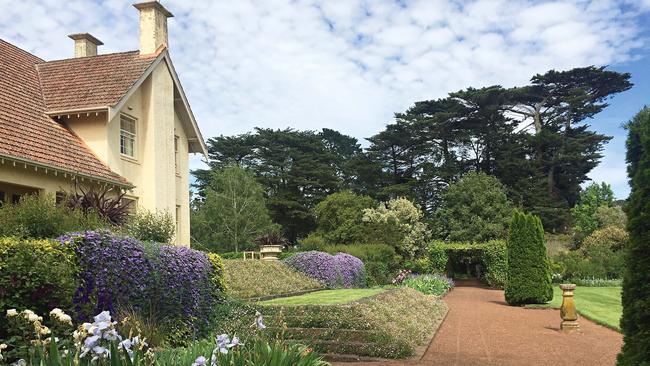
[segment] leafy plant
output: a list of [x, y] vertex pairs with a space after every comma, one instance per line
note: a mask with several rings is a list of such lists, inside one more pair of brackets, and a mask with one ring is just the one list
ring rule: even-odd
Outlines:
[[81, 185], [75, 183], [74, 192], [66, 195], [66, 203], [68, 207], [79, 210], [85, 214], [96, 214], [107, 222], [113, 225], [120, 225], [126, 222], [133, 204], [133, 201], [125, 199], [126, 191], [120, 189], [113, 186], [99, 186], [91, 185], [85, 188]]
[[547, 256], [542, 224], [539, 217], [516, 211], [513, 216], [510, 226], [510, 231], [507, 245], [508, 249], [507, 264], [508, 262], [507, 281], [505, 287], [505, 297], [507, 302], [512, 305], [516, 305], [532, 303], [544, 303], [550, 301], [553, 296], [551, 281], [550, 265]]
[[[369, 197], [358, 195], [348, 190], [330, 194], [314, 208], [316, 219], [317, 228], [315, 234], [320, 236], [329, 244], [348, 244], [364, 242], [370, 240], [367, 225], [364, 225], [363, 220], [364, 210], [375, 207], [377, 204], [375, 200]], [[313, 248], [317, 250], [322, 248]]]
[[273, 245], [278, 245], [285, 246], [290, 244], [280, 233], [276, 232], [272, 232], [258, 237], [253, 241], [260, 246]]
[[[43, 313], [57, 306], [67, 311], [71, 310], [73, 295], [77, 287], [76, 278], [79, 269], [74, 257], [74, 253], [72, 249], [56, 241], [42, 239], [38, 240], [32, 240], [4, 237], [0, 237], [0, 310], [32, 308], [39, 313]], [[6, 335], [7, 325], [6, 320], [3, 316], [0, 320], [0, 338]]]
[[443, 295], [454, 287], [454, 281], [444, 275], [432, 274], [425, 274], [423, 275], [412, 275], [408, 276], [401, 282], [401, 286], [412, 288], [426, 295], [432, 295], [441, 296]]
[[55, 238], [67, 232], [73, 231], [101, 229], [110, 226], [94, 212], [85, 213], [78, 209], [72, 209], [63, 205], [56, 205], [54, 196], [49, 195], [27, 195], [22, 197], [17, 204], [6, 204], [0, 205], [0, 236], [13, 236], [21, 238]]
[[125, 225], [125, 230], [126, 234], [139, 240], [144, 241], [148, 241], [165, 244], [172, 243], [175, 235], [175, 223], [170, 213], [166, 211], [159, 211], [153, 212], [145, 210], [138, 210], [136, 213], [130, 216]]

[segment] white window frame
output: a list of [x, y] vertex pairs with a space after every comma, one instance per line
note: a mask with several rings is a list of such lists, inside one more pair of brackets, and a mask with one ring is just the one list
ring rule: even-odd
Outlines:
[[176, 135], [174, 137], [174, 156], [175, 168], [175, 172], [178, 176], [180, 173], [180, 168], [179, 151], [180, 137]]
[[[137, 153], [137, 119], [133, 117], [129, 116], [125, 114], [121, 114], [120, 117], [120, 147], [119, 145], [121, 155], [135, 160]], [[126, 153], [126, 148], [123, 149], [123, 139], [130, 139], [132, 142], [132, 155]], [[122, 125], [124, 120], [129, 121], [133, 123], [133, 132], [125, 130]]]

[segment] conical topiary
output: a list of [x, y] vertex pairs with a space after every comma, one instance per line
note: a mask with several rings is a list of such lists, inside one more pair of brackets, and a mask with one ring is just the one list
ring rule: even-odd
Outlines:
[[621, 322], [621, 328], [624, 335], [624, 344], [618, 358], [618, 366], [625, 366], [650, 365], [650, 108], [646, 107], [638, 113], [628, 125], [627, 152], [628, 174], [631, 185], [631, 192], [626, 210], [628, 221], [627, 228], [630, 235], [630, 239], [626, 247], [626, 262], [623, 280], [622, 300], [623, 310]]
[[515, 211], [510, 226], [508, 245], [508, 265], [507, 280], [505, 288], [505, 297], [507, 302], [512, 305], [517, 305], [535, 303], [544, 303], [550, 301], [553, 296], [550, 267], [547, 255], [542, 224], [539, 217]]

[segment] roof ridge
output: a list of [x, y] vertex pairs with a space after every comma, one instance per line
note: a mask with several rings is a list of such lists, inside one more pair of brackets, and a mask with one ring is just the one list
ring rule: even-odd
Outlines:
[[[51, 64], [62, 63], [70, 61], [81, 60], [87, 60], [101, 58], [111, 56], [121, 55], [134, 54], [139, 54], [139, 50], [132, 50], [130, 51], [125, 51], [94, 55], [95, 56], [76, 57], [72, 57], [68, 58], [51, 60], [42, 62], [44, 64]], [[158, 55], [155, 54], [148, 55], [141, 55], [143, 59], [152, 58]]]

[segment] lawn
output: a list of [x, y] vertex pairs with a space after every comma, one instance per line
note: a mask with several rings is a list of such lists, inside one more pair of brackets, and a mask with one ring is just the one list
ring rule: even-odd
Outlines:
[[360, 299], [378, 294], [385, 290], [381, 288], [372, 288], [368, 289], [347, 289], [325, 290], [297, 296], [273, 299], [261, 302], [258, 304], [265, 305], [333, 305], [349, 303]]
[[[620, 330], [619, 322], [622, 314], [621, 293], [621, 287], [577, 287], [574, 292], [576, 307], [579, 313], [583, 316], [599, 324], [618, 330]], [[560, 308], [562, 301], [562, 291], [557, 284], [554, 288], [554, 296], [553, 300], [549, 305], [555, 308]]]

